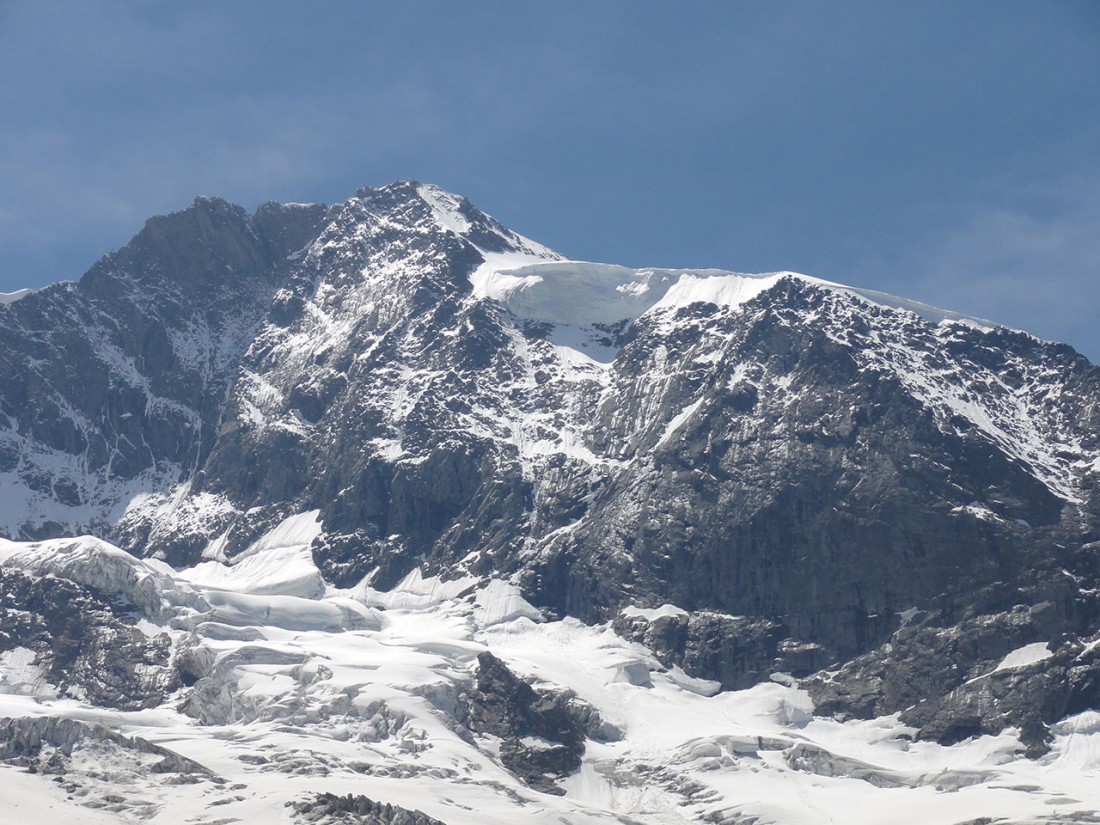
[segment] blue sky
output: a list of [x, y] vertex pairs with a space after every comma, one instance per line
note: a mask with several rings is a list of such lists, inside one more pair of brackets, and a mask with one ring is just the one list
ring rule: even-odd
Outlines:
[[324, 2], [53, 3], [0, 0], [0, 292], [79, 276], [103, 253], [126, 242], [150, 215], [182, 208], [197, 194], [217, 194], [251, 208], [265, 200], [338, 202], [360, 187], [415, 177], [463, 194], [512, 227], [573, 257], [634, 265], [709, 266], [745, 271], [792, 270], [914, 297], [1067, 341], [1100, 361], [1100, 2], [1058, 2], [625, 2]]

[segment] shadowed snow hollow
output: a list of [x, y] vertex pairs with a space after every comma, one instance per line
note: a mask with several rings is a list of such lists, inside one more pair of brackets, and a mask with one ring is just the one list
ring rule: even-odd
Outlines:
[[[286, 519], [236, 557], [230, 566], [217, 559], [203, 562], [181, 573], [184, 578], [196, 584], [234, 590], [241, 593], [261, 595], [282, 595], [315, 598], [324, 593], [325, 585], [313, 561], [309, 545], [321, 534], [320, 510], [313, 510]], [[219, 542], [213, 542], [211, 549], [216, 556]]]

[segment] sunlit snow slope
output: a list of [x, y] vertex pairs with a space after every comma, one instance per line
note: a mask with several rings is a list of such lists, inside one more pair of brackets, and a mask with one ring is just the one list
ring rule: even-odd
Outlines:
[[[93, 540], [0, 546], [5, 569], [63, 576], [131, 602], [142, 634], [167, 635], [199, 681], [150, 708], [122, 712], [91, 706], [21, 672], [9, 655], [0, 669], [0, 714], [18, 720], [71, 719], [162, 747], [183, 759], [150, 773], [149, 765], [165, 758], [87, 735], [44, 740], [20, 755], [9, 742], [0, 744], [5, 805], [0, 822], [302, 822], [286, 805], [321, 793], [362, 794], [451, 823], [721, 822], [850, 823], [1001, 821], [1066, 821], [1095, 809], [1100, 758], [1100, 713], [1084, 712], [1057, 725], [1052, 751], [1038, 762], [1025, 759], [1012, 731], [950, 747], [910, 741], [912, 731], [893, 718], [847, 723], [813, 718], [806, 693], [779, 681], [732, 693], [662, 666], [641, 646], [625, 642], [606, 626], [586, 626], [574, 619], [547, 621], [508, 584], [409, 577], [390, 592], [361, 587], [292, 596], [301, 571], [284, 567], [284, 559], [311, 519], [305, 516], [265, 537], [252, 554], [224, 572], [219, 584], [245, 587], [248, 593], [212, 586], [210, 565], [176, 572], [156, 562], [142, 562]], [[470, 731], [465, 724], [477, 682], [478, 656], [488, 651], [538, 688], [566, 692], [570, 702], [601, 719], [585, 740], [579, 769], [555, 778], [557, 795], [534, 791], [501, 764], [502, 737]], [[558, 744], [530, 735], [522, 745], [538, 751]]]

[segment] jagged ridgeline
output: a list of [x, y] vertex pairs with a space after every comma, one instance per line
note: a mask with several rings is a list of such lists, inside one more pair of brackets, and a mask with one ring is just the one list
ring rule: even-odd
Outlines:
[[436, 187], [410, 182], [366, 190], [338, 206], [264, 204], [252, 215], [219, 199], [201, 198], [182, 212], [151, 219], [129, 245], [104, 257], [80, 281], [51, 286], [0, 306], [0, 533], [28, 541], [90, 532], [136, 555], [182, 568], [248, 558], [282, 526], [310, 513], [312, 567], [300, 581], [317, 593], [363, 581], [383, 592], [409, 575], [509, 578], [546, 617], [610, 623], [623, 638], [645, 643], [663, 664], [732, 688], [746, 688], [778, 673], [807, 678], [821, 712], [864, 717], [902, 712], [921, 735], [947, 741], [1018, 725], [1035, 753], [1043, 752], [1049, 723], [1099, 703], [1095, 636], [1100, 623], [1100, 372], [1070, 347], [902, 299], [788, 273], [748, 275], [711, 270], [635, 269], [567, 260]]

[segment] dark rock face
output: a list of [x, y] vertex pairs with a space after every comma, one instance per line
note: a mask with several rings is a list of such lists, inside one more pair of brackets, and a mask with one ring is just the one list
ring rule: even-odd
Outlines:
[[783, 626], [766, 619], [751, 619], [702, 611], [689, 614], [661, 616], [651, 621], [636, 615], [621, 614], [612, 622], [616, 633], [625, 638], [642, 643], [654, 651], [661, 663], [667, 667], [678, 665], [688, 673], [703, 674], [720, 682], [724, 689], [741, 689], [757, 683], [776, 671], [792, 672], [796, 675], [808, 675], [817, 669], [810, 651], [802, 651], [804, 660], [791, 667], [794, 652], [789, 650], [781, 660], [774, 660], [785, 634]]
[[[700, 300], [584, 327], [521, 316], [477, 293], [470, 279], [493, 254], [559, 260], [459, 199], [411, 182], [361, 192], [335, 208], [263, 206], [253, 215], [211, 198], [149, 224], [127, 247], [105, 257], [79, 283], [57, 285], [0, 308], [0, 478], [10, 499], [0, 533], [17, 538], [91, 531], [140, 554], [192, 565], [214, 539], [231, 558], [288, 515], [319, 509], [324, 531], [312, 550], [327, 579], [348, 586], [367, 574], [385, 588], [419, 565], [430, 573], [516, 576], [529, 599], [554, 614], [615, 623], [618, 632], [651, 646], [663, 663], [740, 688], [779, 671], [800, 677], [831, 668], [812, 684], [822, 711], [860, 715], [895, 712], [927, 700], [914, 723], [936, 739], [1028, 721], [1015, 711], [974, 712], [967, 680], [1010, 650], [985, 650], [988, 627], [1021, 644], [1094, 635], [1098, 616], [1091, 592], [1100, 589], [1100, 372], [1071, 349], [1012, 331], [928, 320], [914, 313], [790, 275], [742, 303], [726, 307]], [[1048, 681], [991, 676], [987, 695], [1006, 708], [1020, 692], [1053, 697], [1036, 720], [1089, 701], [1090, 669], [1055, 658]], [[682, 612], [650, 622], [620, 611], [668, 604]], [[533, 776], [542, 757], [513, 755]]]
[[[24, 511], [0, 529], [11, 537], [40, 538], [88, 530], [107, 534], [134, 494], [182, 482], [198, 469], [215, 442], [224, 399], [239, 360], [287, 268], [286, 257], [313, 237], [323, 210], [266, 205], [250, 218], [239, 208], [216, 199], [198, 199], [189, 210], [153, 219], [128, 246], [103, 258], [78, 282], [50, 286], [0, 310], [0, 348], [7, 354], [0, 362], [0, 410], [7, 418], [0, 430], [0, 468], [10, 500], [26, 502]], [[120, 531], [117, 538], [134, 549], [150, 539], [151, 524]]]
[[[1047, 725], [1068, 715], [1100, 706], [1100, 653], [1094, 644], [1098, 604], [1094, 594], [1090, 610], [1081, 608], [1067, 586], [1061, 588], [1064, 601], [1044, 601], [1028, 608], [1018, 606], [1006, 612], [969, 618], [951, 627], [938, 626], [935, 614], [895, 632], [889, 643], [830, 672], [816, 675], [806, 683], [819, 713], [864, 719], [901, 711], [901, 721], [918, 728], [918, 737], [949, 744], [980, 734], [996, 733], [1009, 726], [1019, 727], [1030, 756], [1046, 753]], [[997, 667], [1009, 653], [1030, 645], [1043, 647], [1040, 661], [1001, 668]], [[1088, 634], [1084, 640], [1065, 628], [1075, 626]], [[1067, 617], [1064, 610], [1072, 604], [1074, 618]]]
[[101, 725], [85, 723], [77, 720], [54, 717], [20, 717], [0, 719], [0, 761], [7, 761], [44, 773], [65, 773], [65, 762], [72, 756], [74, 748], [91, 743], [104, 743], [117, 749], [149, 757], [149, 769], [155, 773], [176, 773], [210, 777], [210, 771], [198, 763], [139, 737], [125, 737]]
[[91, 589], [60, 578], [34, 578], [0, 568], [0, 654], [22, 647], [34, 653], [34, 665], [41, 670], [47, 684], [61, 693], [81, 697], [101, 707], [132, 710], [160, 705], [180, 683], [170, 663], [171, 643], [166, 634], [149, 638], [136, 626], [127, 606], [110, 602]]
[[[647, 336], [641, 328], [617, 357], [624, 362], [621, 398], [600, 408], [595, 432], [608, 432], [608, 449], [637, 456], [594, 501], [580, 526], [547, 547], [531, 586], [567, 612], [600, 618], [621, 603], [623, 589], [637, 600], [665, 600], [690, 610], [710, 609], [741, 616], [782, 617], [794, 637], [824, 643], [833, 657], [846, 658], [884, 640], [896, 625], [895, 613], [945, 593], [967, 594], [993, 580], [1020, 580], [1059, 532], [1062, 503], [1025, 470], [973, 436], [940, 427], [933, 410], [918, 402], [895, 374], [859, 363], [880, 354], [861, 351], [865, 342], [837, 343], [830, 332], [803, 324], [805, 315], [836, 315], [847, 333], [852, 307], [798, 284], [781, 285], [735, 317], [718, 311], [676, 326], [676, 341]], [[643, 424], [620, 420], [653, 403], [643, 396], [657, 351], [679, 358], [664, 403], [674, 412], [701, 398], [697, 412], [671, 438], [655, 445], [664, 426], [651, 426], [630, 444], [623, 437]], [[704, 349], [705, 335], [725, 337], [723, 358], [713, 370], [688, 369]], [[964, 511], [967, 504], [994, 498], [999, 502], [996, 519], [983, 520]], [[1068, 365], [1086, 373], [1096, 391], [1096, 371], [1084, 364]]]
[[514, 675], [500, 659], [487, 652], [479, 655], [476, 687], [469, 695], [466, 725], [476, 733], [500, 737], [500, 758], [503, 765], [538, 790], [558, 794], [564, 792], [553, 783], [553, 778], [561, 778], [579, 769], [587, 735], [601, 739], [614, 738], [614, 730], [603, 724], [596, 711], [577, 702], [567, 694], [534, 689]]
[[362, 795], [351, 795], [339, 796], [329, 793], [321, 793], [311, 799], [294, 803], [293, 807], [299, 821], [305, 823], [319, 823], [326, 825], [440, 825], [444, 823], [419, 811], [412, 811], [390, 803], [376, 802]]

